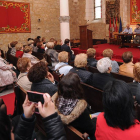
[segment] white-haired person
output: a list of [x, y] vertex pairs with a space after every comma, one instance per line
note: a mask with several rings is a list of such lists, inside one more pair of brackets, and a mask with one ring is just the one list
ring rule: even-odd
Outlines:
[[114, 79], [110, 73], [112, 69], [112, 67], [111, 60], [107, 57], [100, 59], [97, 63], [97, 68], [99, 72], [100, 73], [94, 73], [93, 76], [93, 81], [92, 85], [96, 88], [103, 90], [104, 87], [108, 82], [113, 80]]
[[48, 49], [44, 52], [51, 57], [52, 65], [52, 67], [56, 67], [54, 66], [59, 62], [58, 59], [58, 53], [55, 49], [54, 51], [54, 42], [48, 42], [46, 45]]
[[67, 75], [69, 72], [73, 67], [69, 65], [68, 64], [68, 59], [69, 61], [68, 56], [68, 52], [64, 51], [63, 51], [59, 53], [58, 56], [59, 63], [57, 65], [56, 63], [55, 69], [57, 72], [58, 70], [60, 74], [62, 74]]
[[75, 73], [80, 77], [80, 79], [82, 82], [92, 86], [93, 80], [93, 73], [90, 72], [85, 69], [85, 68], [87, 65], [87, 55], [83, 53], [76, 55], [74, 62], [74, 66], [76, 66], [70, 70], [70, 72]]

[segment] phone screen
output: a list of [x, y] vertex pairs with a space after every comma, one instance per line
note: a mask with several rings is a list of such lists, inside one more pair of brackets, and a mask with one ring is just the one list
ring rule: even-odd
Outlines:
[[30, 101], [36, 103], [37, 103], [40, 101], [43, 105], [44, 103], [43, 93], [34, 92], [30, 91], [27, 91], [28, 96], [29, 100]]

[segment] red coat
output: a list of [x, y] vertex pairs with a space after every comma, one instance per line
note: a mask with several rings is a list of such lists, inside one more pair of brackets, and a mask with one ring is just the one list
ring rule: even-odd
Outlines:
[[119, 128], [115, 128], [108, 126], [104, 117], [104, 113], [100, 113], [97, 119], [96, 127], [96, 131], [95, 134], [96, 140], [140, 140], [140, 124], [138, 120], [136, 120], [136, 124], [135, 125], [130, 127], [129, 129], [125, 129], [124, 131]]
[[15, 55], [18, 59], [20, 57], [21, 58], [23, 54], [23, 51], [16, 51], [16, 55]]

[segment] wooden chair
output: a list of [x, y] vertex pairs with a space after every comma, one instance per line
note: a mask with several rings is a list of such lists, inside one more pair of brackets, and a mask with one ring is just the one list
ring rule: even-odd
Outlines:
[[[122, 80], [128, 83], [133, 82], [133, 78], [131, 77], [126, 76], [118, 74], [119, 73], [115, 73], [111, 72], [112, 75], [115, 79]], [[99, 73], [98, 69], [93, 67], [89, 67], [91, 66], [85, 68], [87, 69], [87, 70], [93, 73]]]
[[22, 104], [23, 104], [27, 93], [26, 92], [26, 91], [16, 84], [14, 86], [15, 100], [15, 110], [14, 115], [19, 115], [23, 113], [23, 111]]
[[40, 60], [41, 60], [45, 57], [42, 56], [45, 54], [36, 52], [33, 51], [32, 54], [33, 55], [36, 57]]
[[52, 62], [51, 57], [47, 54], [45, 52], [44, 57], [48, 63], [48, 66], [52, 66]]
[[58, 82], [61, 80], [64, 75], [62, 73], [62, 75], [58, 73], [55, 72], [57, 71], [53, 71], [52, 74], [53, 75], [55, 80]]
[[111, 44], [115, 44], [119, 45], [121, 42], [121, 37], [120, 39], [118, 35], [115, 35], [119, 32], [113, 32], [112, 35], [113, 37], [109, 39], [110, 43]]
[[7, 61], [12, 64], [18, 69], [17, 67], [17, 63], [18, 59], [17, 57], [10, 55], [12, 54], [7, 54]]
[[104, 92], [91, 86], [84, 83], [82, 83], [82, 87], [84, 91], [85, 98], [87, 102], [91, 107], [91, 109], [95, 112], [99, 112], [103, 111], [102, 96], [102, 92]]
[[78, 131], [78, 130], [71, 126], [65, 126], [65, 128], [67, 140], [88, 140], [88, 138], [86, 137], [84, 138], [82, 133]]

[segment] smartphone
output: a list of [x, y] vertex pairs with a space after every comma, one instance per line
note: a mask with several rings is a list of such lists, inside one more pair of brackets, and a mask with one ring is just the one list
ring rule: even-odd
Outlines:
[[36, 103], [40, 102], [39, 101], [43, 104], [44, 104], [44, 100], [43, 95], [45, 93], [41, 93], [32, 91], [27, 91], [29, 101]]

